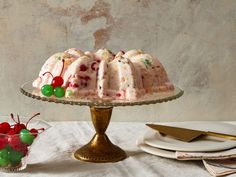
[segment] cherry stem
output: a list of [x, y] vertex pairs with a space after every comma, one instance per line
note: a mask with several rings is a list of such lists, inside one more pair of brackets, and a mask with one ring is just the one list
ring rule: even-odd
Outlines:
[[28, 124], [34, 117], [35, 117], [41, 114], [39, 113], [37, 113], [31, 117], [27, 122], [26, 125], [26, 129]]
[[45, 128], [38, 128], [40, 129], [36, 129], [39, 131], [45, 131]]
[[16, 123], [17, 123], [14, 118], [14, 115], [11, 113], [10, 115], [12, 120]]
[[62, 60], [63, 64], [61, 72], [59, 76], [61, 76], [63, 72], [64, 68], [64, 64], [65, 60], [63, 58]]
[[54, 77], [51, 72], [47, 71], [49, 72], [46, 72], [42, 75], [44, 76], [46, 74], [50, 74], [53, 79]]
[[18, 122], [20, 125], [20, 120], [19, 115], [17, 115]]

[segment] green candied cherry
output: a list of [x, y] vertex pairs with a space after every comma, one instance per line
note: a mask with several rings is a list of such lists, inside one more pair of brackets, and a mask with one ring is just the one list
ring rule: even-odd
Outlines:
[[0, 167], [5, 167], [9, 165], [10, 163], [10, 156], [7, 148], [3, 148], [5, 149], [0, 150]]
[[12, 166], [16, 166], [20, 164], [21, 160], [24, 156], [23, 153], [16, 151], [13, 149], [12, 148], [9, 152], [10, 159], [9, 157], [11, 165]]
[[27, 144], [27, 145], [31, 145], [33, 142], [35, 138], [36, 137], [32, 135], [30, 131], [26, 129], [22, 129], [20, 133], [20, 136], [21, 142]]
[[54, 90], [54, 95], [59, 98], [64, 97], [65, 93], [64, 88], [63, 88], [59, 86], [60, 87], [56, 87]]
[[52, 85], [46, 84], [41, 88], [41, 92], [44, 96], [51, 97], [53, 94], [53, 89]]
[[0, 157], [0, 167], [7, 167], [10, 163], [10, 159], [8, 158], [4, 158]]
[[9, 149], [5, 148], [1, 150], [0, 151], [0, 158], [4, 158], [5, 159], [9, 158], [9, 155], [8, 150]]

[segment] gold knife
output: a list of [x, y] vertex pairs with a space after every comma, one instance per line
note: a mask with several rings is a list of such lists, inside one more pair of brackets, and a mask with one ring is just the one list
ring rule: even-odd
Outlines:
[[160, 133], [171, 136], [182, 141], [188, 142], [192, 141], [197, 138], [201, 136], [207, 136], [205, 135], [211, 136], [223, 138], [227, 139], [234, 140], [236, 141], [236, 136], [234, 135], [232, 135], [220, 133], [215, 132], [207, 131], [194, 130], [185, 128], [175, 127], [163, 125], [153, 124], [145, 124], [149, 127], [160, 132]]

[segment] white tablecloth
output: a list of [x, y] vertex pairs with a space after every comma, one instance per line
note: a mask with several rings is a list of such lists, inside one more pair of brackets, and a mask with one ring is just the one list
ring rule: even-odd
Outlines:
[[[81, 146], [87, 143], [91, 139], [94, 134], [94, 129], [91, 122], [55, 122], [50, 123], [53, 127], [43, 134], [33, 146], [30, 153], [29, 164], [26, 170], [19, 173], [0, 173], [0, 177], [29, 177], [27, 176], [44, 177], [52, 176], [61, 177], [88, 177], [92, 176], [97, 177], [111, 177], [122, 176], [127, 177], [131, 176], [140, 177], [209, 177], [210, 175], [205, 169], [201, 161], [180, 161], [163, 158], [148, 154], [142, 151], [136, 147], [136, 139], [143, 134], [146, 128], [144, 123], [111, 123], [106, 132], [114, 144], [118, 145], [126, 151], [129, 157], [123, 161], [115, 163], [109, 163], [99, 164], [83, 162], [73, 159], [72, 153]], [[230, 175], [235, 177], [236, 175]]]

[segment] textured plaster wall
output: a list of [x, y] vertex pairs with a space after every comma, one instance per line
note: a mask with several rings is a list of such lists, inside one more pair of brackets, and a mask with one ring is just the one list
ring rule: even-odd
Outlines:
[[185, 95], [178, 100], [167, 103], [145, 106], [115, 108], [113, 114], [113, 121], [171, 121], [194, 120], [236, 120], [236, 0], [128, 0], [124, 1], [114, 0], [36, 0], [0, 0], [0, 80], [1, 84], [0, 91], [0, 114], [16, 113], [30, 115], [36, 112], [41, 112], [45, 120], [88, 120], [90, 115], [88, 107], [59, 105], [42, 102], [25, 97], [19, 91], [20, 84], [35, 78], [45, 60], [54, 53], [72, 47], [76, 47], [86, 50], [92, 50], [101, 47], [107, 47], [113, 50], [140, 48], [158, 57], [165, 67], [169, 75], [171, 81], [185, 90]]

